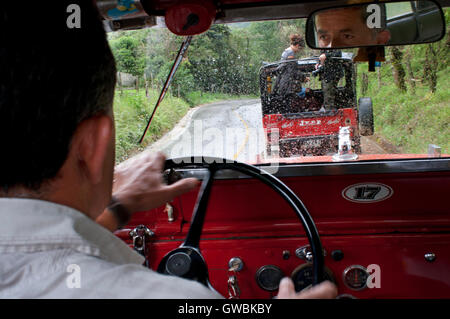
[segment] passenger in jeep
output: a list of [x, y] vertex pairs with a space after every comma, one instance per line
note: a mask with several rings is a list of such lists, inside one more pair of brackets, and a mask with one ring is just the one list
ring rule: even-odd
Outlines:
[[281, 60], [295, 59], [297, 58], [300, 51], [300, 50], [304, 49], [305, 45], [305, 44], [304, 40], [302, 36], [298, 34], [294, 34], [290, 35], [290, 46], [284, 50], [281, 56]]
[[309, 88], [303, 87], [303, 84], [309, 81], [310, 79], [305, 72], [302, 72], [300, 66], [295, 61], [289, 62], [281, 63], [277, 70], [278, 77], [274, 85], [273, 92], [282, 99], [279, 109], [282, 113], [294, 113], [303, 111], [297, 107], [299, 100], [303, 100], [310, 92]]
[[[196, 187], [196, 179], [185, 179], [170, 186], [162, 184], [163, 156], [143, 153], [115, 176], [116, 184], [113, 189], [115, 148], [115, 131], [112, 105], [116, 80], [115, 63], [100, 19], [92, 1], [80, 3], [82, 13], [81, 28], [68, 29], [66, 22], [66, 7], [73, 1], [57, 1], [48, 7], [38, 2], [30, 2], [26, 11], [15, 2], [4, 3], [0, 16], [0, 30], [16, 30], [5, 33], [0, 44], [0, 128], [4, 152], [0, 158], [0, 235], [0, 298], [220, 298], [219, 294], [196, 282], [159, 274], [141, 265], [145, 259], [96, 221], [113, 230], [118, 224], [117, 216], [123, 224], [132, 212], [151, 209], [160, 205], [180, 194]], [[328, 281], [297, 294], [291, 279], [285, 279], [280, 283], [279, 298], [334, 298], [337, 293], [336, 287]], [[32, 21], [36, 16], [41, 19], [31, 28], [23, 28], [23, 21]], [[109, 210], [105, 208], [111, 200], [111, 193], [115, 199]]]

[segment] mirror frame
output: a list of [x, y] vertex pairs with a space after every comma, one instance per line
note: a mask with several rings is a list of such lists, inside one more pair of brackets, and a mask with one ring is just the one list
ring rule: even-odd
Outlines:
[[388, 4], [406, 2], [412, 2], [414, 1], [396, 0], [391, 1], [373, 1], [363, 2], [355, 4], [334, 6], [319, 9], [315, 10], [309, 14], [306, 22], [305, 31], [305, 41], [309, 48], [317, 50], [324, 50], [345, 49], [367, 47], [374, 47], [397, 46], [414, 45], [430, 43], [438, 42], [444, 38], [446, 33], [446, 29], [445, 16], [441, 5], [435, 0], [415, 0], [418, 1], [424, 1], [431, 2], [435, 4], [439, 10], [441, 18], [441, 21], [443, 21], [441, 35], [438, 39], [434, 40], [415, 43], [395, 44], [387, 44], [369, 45], [351, 46], [347, 46], [327, 48], [316, 47], [314, 44], [316, 39], [311, 36], [314, 34], [314, 29], [313, 18], [316, 13], [322, 11], [326, 10], [347, 8], [356, 7], [363, 5], [376, 4]]

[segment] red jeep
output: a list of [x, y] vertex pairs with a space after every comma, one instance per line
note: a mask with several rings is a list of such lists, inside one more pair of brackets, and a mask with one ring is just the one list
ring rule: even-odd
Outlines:
[[[263, 122], [263, 126], [267, 134], [267, 155], [272, 155], [272, 149], [274, 145], [279, 145], [279, 153], [280, 157], [333, 154], [338, 152], [338, 135], [341, 127], [349, 127], [354, 152], [361, 154], [360, 135], [372, 135], [374, 130], [373, 125], [373, 119], [372, 102], [370, 98], [360, 98], [357, 107], [356, 98], [356, 90], [355, 67], [353, 63], [351, 54], [344, 54], [342, 58], [333, 58], [335, 63], [341, 65], [342, 75], [336, 90], [335, 103], [334, 107], [330, 110], [323, 109], [324, 94], [320, 84], [322, 78], [316, 74], [323, 68], [315, 69], [319, 62], [319, 57], [314, 57], [297, 60], [287, 60], [274, 63], [263, 66], [260, 71], [260, 86]], [[301, 83], [305, 77], [309, 77], [311, 83]], [[308, 87], [302, 91], [302, 85]]]

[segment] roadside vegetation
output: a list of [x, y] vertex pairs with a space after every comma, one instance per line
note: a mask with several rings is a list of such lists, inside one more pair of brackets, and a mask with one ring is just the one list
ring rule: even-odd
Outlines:
[[160, 93], [155, 90], [149, 90], [149, 97], [146, 97], [144, 90], [123, 90], [123, 92], [116, 91], [114, 103], [114, 110], [116, 129], [116, 162], [119, 163], [136, 153], [142, 151], [147, 146], [155, 141], [172, 128], [186, 113], [190, 108], [187, 102], [171, 95], [167, 95], [161, 104], [159, 109], [156, 113], [151, 125], [148, 130], [146, 138], [142, 144], [137, 144], [143, 133], [155, 102], [156, 102]]

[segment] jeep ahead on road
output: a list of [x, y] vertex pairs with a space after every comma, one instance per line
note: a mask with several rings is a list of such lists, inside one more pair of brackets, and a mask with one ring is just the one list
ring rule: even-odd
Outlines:
[[351, 136], [353, 152], [361, 153], [360, 136], [373, 135], [373, 120], [372, 103], [370, 98], [360, 98], [356, 104], [356, 68], [352, 60], [351, 54], [343, 53], [343, 57], [333, 58], [333, 62], [341, 65], [343, 72], [336, 89], [335, 104], [331, 109], [324, 110], [324, 94], [321, 86], [323, 67], [315, 68], [319, 63], [319, 57], [313, 57], [291, 60], [285, 60], [274, 63], [266, 64], [260, 69], [260, 87], [263, 123], [267, 139], [267, 155], [273, 155], [275, 145], [279, 144], [279, 156], [284, 157], [313, 155], [317, 156], [337, 153], [338, 147], [338, 135], [341, 127], [349, 127]]

